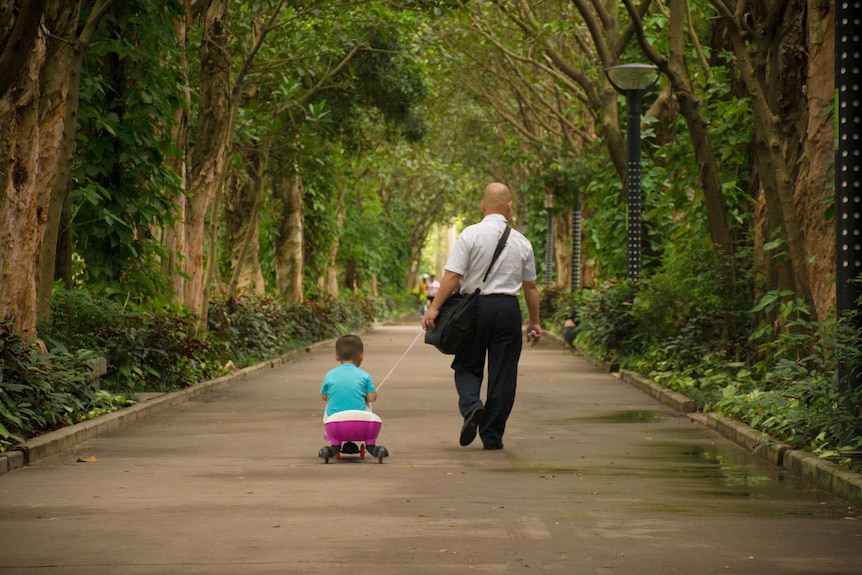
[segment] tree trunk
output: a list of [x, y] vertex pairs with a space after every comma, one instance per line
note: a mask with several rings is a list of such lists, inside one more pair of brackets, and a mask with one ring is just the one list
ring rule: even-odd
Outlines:
[[325, 273], [324, 288], [326, 295], [333, 298], [337, 298], [339, 294], [339, 290], [337, 257], [340, 244], [340, 232], [343, 228], [344, 216], [345, 218], [344, 207], [345, 187], [343, 184], [339, 189], [337, 194], [336, 203], [333, 209], [336, 215], [336, 229], [340, 231], [334, 235], [331, 240], [329, 255]]
[[206, 262], [204, 258], [207, 214], [223, 178], [232, 120], [230, 79], [231, 63], [227, 0], [210, 0], [203, 11], [202, 34], [200, 50], [200, 112], [193, 139], [194, 145], [191, 156], [190, 186], [186, 208], [184, 232], [182, 243], [186, 251], [181, 267], [186, 277], [183, 283], [180, 299], [198, 319], [201, 323], [205, 322], [206, 276], [206, 264], [215, 266], [215, 262]]
[[808, 63], [805, 53], [804, 28], [805, 0], [800, 0], [751, 6], [751, 11], [739, 16], [730, 12], [724, 2], [711, 0], [727, 25], [738, 69], [750, 95], [754, 119], [756, 161], [769, 218], [777, 222], [792, 268], [792, 282], [778, 288], [791, 289], [811, 308], [812, 319], [817, 319], [817, 307], [814, 303], [804, 234], [801, 219], [795, 203], [794, 192], [801, 146], [806, 132], [799, 133], [799, 117], [807, 118], [808, 105], [802, 88]]
[[[4, 47], [0, 59], [0, 97], [5, 96], [7, 91], [18, 78], [27, 63], [27, 59], [36, 40], [40, 25], [46, 5], [46, 0], [27, 0], [19, 3], [18, 17], [0, 25], [0, 38]], [[4, 11], [13, 12], [15, 3], [4, 6]]]
[[295, 168], [283, 167], [277, 190], [282, 203], [282, 213], [278, 228], [279, 232], [275, 247], [275, 258], [277, 281], [277, 289], [280, 299], [286, 303], [301, 303], [303, 299], [302, 283], [303, 279], [303, 188], [301, 179]]
[[246, 288], [254, 293], [264, 294], [264, 282], [259, 260], [259, 234], [260, 208], [262, 203], [268, 152], [255, 149], [243, 155], [243, 165], [249, 169], [243, 174], [233, 173], [225, 187], [225, 203], [224, 220], [226, 243], [231, 255], [231, 278], [228, 288], [228, 298], [232, 297], [238, 289]]
[[[182, 269], [182, 261], [187, 250], [184, 243], [185, 235], [185, 226], [188, 200], [186, 194], [175, 197], [176, 211], [176, 220], [173, 225], [154, 231], [154, 236], [159, 238], [165, 249], [166, 255], [161, 264], [162, 273], [166, 278], [176, 300], [183, 303], [184, 279], [180, 273]], [[178, 156], [166, 156], [166, 165], [178, 175], [183, 190], [190, 190], [189, 118], [191, 107], [191, 99], [189, 91], [182, 91], [183, 103], [174, 113], [174, 125], [171, 129], [171, 139], [180, 151]], [[179, 50], [180, 63], [185, 81], [189, 80], [188, 55], [188, 31], [191, 25], [192, 13], [192, 0], [183, 0], [184, 18], [174, 20], [175, 37]]]
[[[92, 40], [98, 25], [113, 0], [100, 0], [93, 8], [79, 36], [75, 38], [80, 10], [80, 2], [53, 4], [46, 13], [46, 20], [54, 23], [47, 44], [46, 63], [41, 74], [40, 128], [41, 132], [39, 190], [50, 190], [50, 200], [43, 244], [40, 275], [37, 288], [37, 310], [38, 320], [48, 317], [57, 260], [57, 247], [64, 221], [64, 211], [71, 188], [71, 168], [78, 125], [81, 72], [83, 57]], [[69, 267], [72, 263], [64, 262], [63, 267]]]
[[833, 279], [836, 273], [836, 262], [835, 221], [824, 217], [826, 202], [834, 196], [832, 167], [835, 158], [834, 115], [822, 113], [832, 106], [834, 97], [835, 31], [834, 3], [830, 2], [812, 3], [807, 13], [807, 42], [808, 66], [806, 72], [807, 119], [804, 125], [800, 126], [802, 150], [794, 195], [800, 216], [808, 257], [811, 262], [809, 271], [812, 293], [818, 317], [824, 319], [836, 304], [836, 293]]
[[54, 281], [62, 281], [65, 288], [70, 289], [73, 284], [73, 266], [72, 262], [73, 256], [72, 205], [70, 194], [67, 193], [61, 213], [60, 229], [60, 233], [57, 244], [56, 262], [54, 272]]
[[38, 191], [37, 182], [40, 138], [39, 129], [40, 72], [44, 64], [46, 46], [44, 32], [40, 31], [16, 78], [0, 99], [0, 214], [0, 231], [0, 316], [11, 320], [15, 330], [27, 335], [35, 335], [36, 315], [36, 287], [39, 270], [44, 226], [47, 216], [49, 194]]

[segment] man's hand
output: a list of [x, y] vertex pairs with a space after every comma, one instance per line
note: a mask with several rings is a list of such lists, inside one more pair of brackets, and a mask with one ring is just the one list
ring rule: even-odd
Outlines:
[[426, 330], [435, 328], [435, 320], [439, 313], [439, 310], [429, 308], [426, 312], [422, 320], [422, 327]]
[[527, 328], [527, 338], [529, 342], [531, 347], [535, 346], [539, 341], [543, 334], [541, 326], [537, 323], [535, 324], [529, 324]]

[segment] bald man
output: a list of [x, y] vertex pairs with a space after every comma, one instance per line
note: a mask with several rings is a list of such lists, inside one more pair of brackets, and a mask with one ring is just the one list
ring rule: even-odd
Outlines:
[[[518, 295], [523, 290], [529, 316], [527, 331], [531, 336], [531, 345], [535, 345], [542, 336], [540, 321], [536, 266], [531, 244], [525, 236], [513, 229], [502, 252], [483, 286], [482, 279], [490, 263], [497, 244], [507, 225], [512, 211], [511, 191], [503, 183], [492, 183], [486, 187], [481, 204], [484, 217], [480, 222], [465, 228], [459, 237], [447, 262], [437, 294], [422, 321], [423, 329], [433, 328], [440, 308], [449, 296], [459, 290], [468, 295], [481, 287], [477, 308], [477, 333], [470, 347], [456, 354], [451, 365], [459, 398], [459, 408], [463, 421], [459, 441], [462, 446], [470, 445], [478, 434], [486, 450], [502, 449], [506, 423], [514, 404], [517, 384], [517, 369], [522, 347], [522, 318]], [[481, 391], [487, 356], [488, 378], [485, 402], [481, 398]]]

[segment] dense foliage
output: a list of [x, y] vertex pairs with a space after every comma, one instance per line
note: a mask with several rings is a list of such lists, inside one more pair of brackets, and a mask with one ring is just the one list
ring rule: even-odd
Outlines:
[[97, 393], [86, 361], [95, 355], [85, 350], [75, 354], [61, 347], [47, 354], [31, 339], [24, 338], [13, 331], [10, 321], [1, 321], [0, 326], [0, 451], [4, 451], [10, 444], [23, 441], [26, 436], [40, 430], [48, 430], [74, 423], [85, 416]]

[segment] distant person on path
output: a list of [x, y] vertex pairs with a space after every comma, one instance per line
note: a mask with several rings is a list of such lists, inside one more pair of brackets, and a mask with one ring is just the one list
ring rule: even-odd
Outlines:
[[368, 410], [368, 404], [375, 402], [377, 398], [376, 389], [370, 375], [359, 367], [364, 359], [364, 346], [360, 337], [352, 334], [341, 336], [336, 340], [335, 349], [335, 359], [342, 364], [332, 369], [325, 375], [320, 392], [322, 398], [327, 404], [325, 416], [329, 416], [342, 411], [351, 410]]
[[435, 298], [440, 286], [439, 282], [436, 278], [436, 274], [431, 274], [427, 286], [427, 306], [429, 307]]
[[[506, 423], [515, 402], [518, 363], [522, 349], [522, 321], [518, 293], [523, 289], [529, 317], [527, 330], [532, 346], [542, 337], [536, 267], [532, 246], [525, 236], [513, 229], [481, 292], [477, 306], [477, 333], [471, 347], [455, 355], [451, 365], [459, 398], [459, 410], [464, 419], [459, 440], [462, 447], [471, 444], [478, 433], [486, 450], [502, 449]], [[440, 308], [448, 297], [459, 289], [466, 294], [473, 293], [480, 284], [512, 212], [511, 191], [503, 183], [492, 183], [486, 187], [481, 204], [484, 217], [479, 223], [467, 227], [460, 235], [446, 264], [440, 287], [422, 322], [423, 329], [432, 329]], [[480, 395], [487, 355], [488, 379], [486, 399], [483, 405]]]
[[579, 330], [577, 319], [577, 307], [573, 307], [569, 314], [565, 318], [562, 330], [562, 336], [565, 342], [570, 346], [574, 346], [573, 342]]

